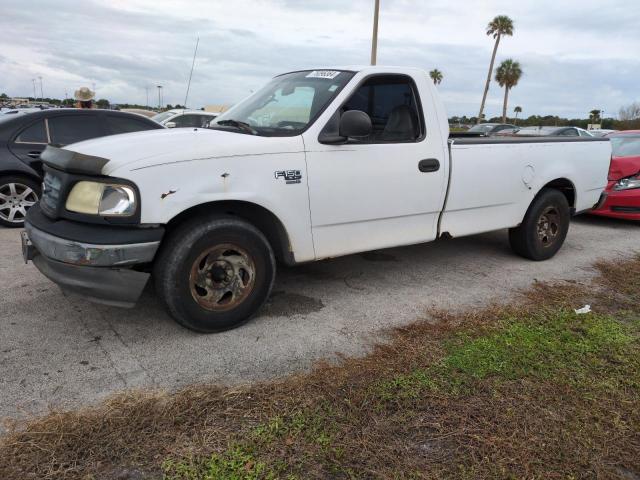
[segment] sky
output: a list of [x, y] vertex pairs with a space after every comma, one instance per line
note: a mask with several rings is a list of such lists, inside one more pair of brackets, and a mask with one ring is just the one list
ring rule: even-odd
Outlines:
[[[0, 0], [0, 91], [12, 96], [33, 96], [33, 79], [41, 76], [44, 96], [63, 98], [82, 86], [95, 87], [98, 97], [114, 102], [147, 104], [147, 86], [151, 106], [158, 104], [157, 85], [163, 85], [164, 103], [183, 104], [197, 36], [200, 40], [187, 106], [236, 103], [276, 74], [299, 69], [347, 65], [365, 65], [369, 63], [374, 0], [82, 0]], [[615, 117], [620, 107], [640, 99], [640, 0], [381, 0], [377, 64], [440, 69], [445, 77], [438, 87], [450, 115], [477, 115], [493, 46], [493, 38], [486, 35], [486, 24], [497, 15], [509, 15], [514, 21], [514, 35], [500, 41], [496, 64], [509, 57], [520, 62], [524, 75], [510, 94], [509, 111], [519, 104], [524, 116], [549, 114], [572, 118], [586, 118], [591, 109], [603, 109], [605, 116]], [[502, 113], [503, 90], [492, 80], [485, 112], [488, 118]]]

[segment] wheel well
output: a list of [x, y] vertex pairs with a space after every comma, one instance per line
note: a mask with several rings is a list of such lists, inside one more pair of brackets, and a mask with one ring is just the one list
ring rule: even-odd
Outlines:
[[294, 265], [295, 261], [288, 235], [281, 221], [272, 212], [261, 206], [250, 202], [240, 201], [218, 201], [197, 205], [186, 210], [170, 220], [166, 226], [167, 231], [172, 231], [185, 221], [194, 217], [215, 214], [232, 216], [242, 218], [256, 227], [265, 235], [271, 246], [277, 259], [288, 265]]
[[575, 212], [576, 202], [576, 194], [575, 187], [571, 181], [565, 178], [559, 178], [549, 182], [542, 188], [553, 188], [558, 190], [565, 195], [566, 198], [573, 214]]
[[12, 176], [22, 176], [30, 179], [40, 185], [42, 182], [41, 178], [31, 173], [19, 170], [4, 170], [0, 172], [0, 178]]

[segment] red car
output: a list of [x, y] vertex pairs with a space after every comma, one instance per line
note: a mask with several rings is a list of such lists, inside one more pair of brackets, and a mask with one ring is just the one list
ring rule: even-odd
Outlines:
[[605, 192], [607, 196], [606, 200], [600, 208], [590, 212], [594, 214], [623, 219], [634, 220], [640, 220], [640, 130], [629, 130], [608, 134], [607, 137], [611, 139], [612, 149], [612, 158], [608, 178], [608, 184]]

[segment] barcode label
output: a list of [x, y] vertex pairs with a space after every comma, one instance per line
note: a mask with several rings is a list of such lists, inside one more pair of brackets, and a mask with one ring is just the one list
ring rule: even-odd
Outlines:
[[335, 79], [340, 73], [340, 71], [320, 70], [318, 71], [314, 71], [310, 73], [305, 77], [307, 78], [316, 78]]

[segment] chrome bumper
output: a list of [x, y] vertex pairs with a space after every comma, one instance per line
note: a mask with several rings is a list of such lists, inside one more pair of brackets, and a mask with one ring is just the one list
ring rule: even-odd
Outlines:
[[55, 236], [33, 227], [30, 223], [26, 222], [25, 229], [28, 239], [36, 250], [48, 258], [65, 263], [77, 265], [86, 265], [98, 267], [110, 266], [115, 267], [133, 265], [151, 262], [161, 242], [159, 241], [144, 243], [117, 245], [103, 245], [89, 244], [65, 239]]
[[100, 245], [88, 244], [60, 238], [39, 230], [26, 222], [25, 230], [22, 234], [22, 249], [25, 262], [31, 261], [48, 278], [59, 285], [64, 293], [81, 296], [93, 302], [124, 307], [133, 307], [144, 289], [150, 274], [127, 268], [133, 265], [151, 263], [161, 241], [135, 244], [115, 245]]

